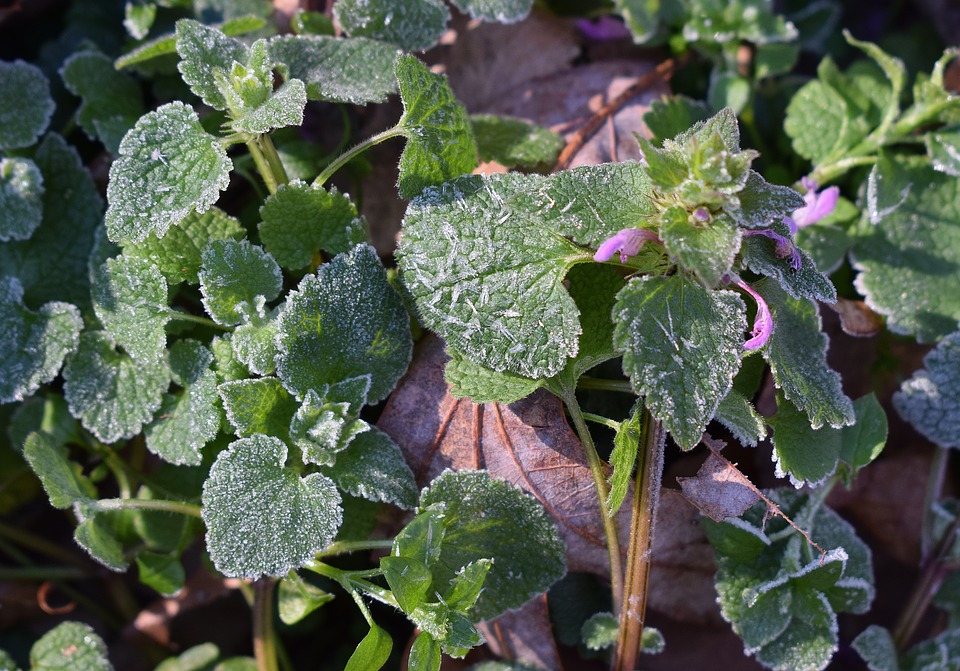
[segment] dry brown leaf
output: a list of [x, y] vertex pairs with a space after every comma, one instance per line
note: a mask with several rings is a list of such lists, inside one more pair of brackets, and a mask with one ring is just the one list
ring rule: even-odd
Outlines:
[[842, 330], [849, 335], [857, 337], [871, 337], [877, 334], [884, 326], [883, 318], [867, 306], [863, 301], [846, 299], [839, 296], [836, 302], [827, 306], [839, 315]]
[[518, 662], [537, 668], [561, 671], [562, 667], [558, 650], [553, 638], [546, 594], [531, 600], [518, 610], [509, 612], [488, 622], [482, 623], [479, 627], [487, 640], [487, 645], [496, 656], [502, 659]]
[[736, 466], [720, 455], [719, 450], [711, 451], [695, 477], [681, 477], [677, 478], [685, 498], [711, 519], [720, 522], [732, 517], [737, 517], [761, 499], [759, 492], [746, 476], [738, 470]]

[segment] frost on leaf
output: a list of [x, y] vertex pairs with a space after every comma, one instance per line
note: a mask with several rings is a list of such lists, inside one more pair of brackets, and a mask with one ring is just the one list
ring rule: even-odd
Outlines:
[[681, 275], [676, 275], [671, 277], [642, 277], [633, 279], [619, 294], [613, 315], [615, 323], [614, 346], [624, 355], [623, 367], [637, 393], [642, 395], [655, 418], [661, 421], [682, 449], [690, 449], [698, 443], [705, 427], [715, 414], [721, 400], [731, 388], [733, 377], [739, 369], [747, 311], [740, 297], [729, 291], [709, 291]]
[[174, 102], [162, 106], [141, 118], [120, 144], [118, 157], [111, 166], [107, 195], [108, 205], [105, 222], [110, 240], [120, 244], [143, 241], [152, 231], [159, 237], [194, 210], [203, 212], [218, 199], [220, 191], [227, 188], [232, 164], [220, 142], [203, 129], [195, 112], [183, 103]]
[[260, 311], [256, 299], [261, 296], [267, 301], [276, 299], [282, 287], [282, 275], [279, 267], [273, 257], [261, 248], [245, 240], [217, 240], [211, 242], [202, 254], [202, 263], [199, 276], [203, 304], [209, 315], [219, 324], [232, 326], [256, 317]]
[[[831, 281], [819, 271], [811, 258], [804, 250], [794, 246], [791, 251], [798, 256], [778, 254], [778, 244], [775, 239], [762, 235], [754, 235], [744, 238], [743, 249], [743, 264], [755, 273], [774, 278], [786, 293], [796, 299], [804, 298], [832, 303], [837, 300], [836, 290]], [[769, 227], [771, 232], [790, 241], [791, 234], [788, 227], [782, 222], [773, 222]], [[799, 259], [799, 268], [792, 265], [794, 259]]]
[[370, 374], [348, 379], [331, 385], [324, 385], [318, 389], [310, 389], [290, 423], [290, 436], [292, 443], [301, 449], [304, 464], [332, 465], [336, 462], [337, 454], [349, 447], [357, 435], [371, 429], [368, 423], [358, 417], [367, 400], [371, 379]]
[[407, 51], [423, 51], [436, 44], [446, 27], [450, 14], [442, 0], [345, 0], [339, 0], [334, 6], [334, 17], [350, 37], [361, 36], [377, 39], [395, 44]]
[[305, 564], [332, 541], [342, 521], [341, 499], [333, 482], [317, 472], [301, 478], [297, 471], [286, 467], [287, 446], [277, 438], [255, 435], [234, 442], [218, 456], [203, 487], [202, 516], [207, 528], [206, 540], [209, 553], [217, 569], [230, 577], [258, 578], [264, 575], [280, 576]]
[[472, 361], [454, 349], [448, 347], [447, 352], [450, 358], [445, 368], [444, 377], [451, 386], [450, 393], [457, 398], [469, 398], [475, 403], [479, 404], [495, 402], [512, 403], [531, 394], [542, 385], [542, 380], [530, 378], [507, 371], [495, 371]]
[[942, 340], [924, 359], [925, 368], [915, 373], [894, 396], [894, 405], [900, 415], [909, 421], [919, 432], [938, 445], [948, 448], [960, 448], [960, 332], [955, 332]]
[[58, 669], [74, 669], [78, 671], [113, 671], [113, 667], [108, 658], [108, 651], [105, 642], [89, 625], [78, 622], [67, 621], [58, 625], [36, 641], [30, 652], [30, 663], [33, 671], [54, 671]]
[[524, 19], [529, 13], [533, 4], [533, 0], [454, 0], [454, 4], [462, 11], [474, 18], [486, 21], [495, 21], [503, 23], [513, 23]]
[[11, 157], [0, 160], [0, 242], [28, 239], [41, 223], [43, 211], [42, 198], [44, 193], [43, 176], [35, 164], [31, 159]]
[[667, 251], [686, 269], [694, 272], [704, 286], [710, 288], [716, 286], [724, 275], [730, 272], [735, 257], [741, 246], [741, 231], [730, 218], [722, 214], [716, 215], [708, 226], [704, 226], [692, 221], [684, 207], [676, 206], [668, 209], [662, 214], [660, 236]]
[[234, 63], [247, 64], [250, 49], [241, 41], [228, 36], [219, 30], [193, 20], [184, 19], [177, 22], [176, 29], [177, 36], [176, 49], [181, 59], [178, 68], [185, 82], [190, 86], [192, 91], [211, 107], [220, 110], [228, 110], [228, 104], [216, 81], [216, 72], [229, 72]]
[[336, 483], [338, 488], [352, 495], [373, 501], [391, 503], [405, 509], [412, 509], [416, 505], [418, 491], [413, 473], [404, 459], [400, 449], [388, 435], [373, 427], [356, 436], [345, 450], [337, 455], [335, 464], [322, 470]]
[[10, 62], [0, 61], [0, 99], [3, 103], [0, 107], [0, 150], [17, 149], [33, 145], [46, 129], [55, 106], [47, 78], [40, 69], [21, 60]]
[[268, 317], [263, 308], [263, 296], [258, 296], [255, 300], [255, 306], [256, 312], [249, 322], [237, 326], [233, 333], [232, 340], [233, 351], [237, 359], [252, 372], [258, 375], [272, 375], [275, 371], [278, 350], [276, 344], [277, 324], [272, 312]]
[[735, 389], [731, 389], [725, 397], [721, 400], [714, 418], [730, 431], [733, 436], [743, 445], [755, 447], [759, 441], [766, 437], [766, 426], [764, 418], [758, 413], [750, 401]]
[[263, 434], [277, 437], [286, 440], [291, 422], [297, 410], [296, 400], [285, 390], [277, 378], [265, 377], [266, 378], [236, 380], [222, 383], [218, 388], [226, 416], [238, 436], [249, 437], [255, 434]]
[[42, 384], [49, 382], [56, 377], [66, 356], [77, 348], [83, 324], [79, 310], [71, 304], [55, 302], [48, 303], [35, 312], [23, 305], [23, 287], [16, 277], [0, 277], [0, 404], [23, 400], [37, 391]]
[[65, 396], [72, 414], [80, 420], [84, 427], [106, 444], [136, 436], [160, 406], [171, 377], [169, 366], [164, 360], [149, 364], [137, 361], [117, 351], [115, 343], [107, 332], [85, 332], [80, 337], [79, 348], [68, 360], [63, 372]]
[[349, 252], [339, 255], [319, 269], [317, 274], [304, 277], [297, 289], [289, 294], [278, 319], [278, 357], [277, 374], [290, 391], [302, 398], [309, 390], [349, 378], [369, 374], [371, 379], [369, 402], [377, 403], [391, 391], [409, 363], [412, 352], [409, 319], [400, 297], [387, 281], [386, 273], [372, 247], [360, 245]]

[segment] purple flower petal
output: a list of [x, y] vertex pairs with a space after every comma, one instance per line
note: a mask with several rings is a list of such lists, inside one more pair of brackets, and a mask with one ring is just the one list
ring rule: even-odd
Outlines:
[[751, 338], [744, 342], [744, 349], [751, 351], [756, 350], [764, 346], [769, 339], [773, 331], [774, 327], [773, 319], [768, 306], [762, 296], [741, 279], [735, 278], [735, 284], [753, 297], [757, 304], [757, 311], [751, 334]]
[[791, 218], [795, 225], [801, 228], [812, 224], [822, 219], [831, 213], [836, 206], [839, 196], [839, 188], [835, 186], [829, 187], [821, 192], [817, 192], [817, 183], [804, 176], [801, 181], [808, 192], [803, 196], [806, 205], [794, 211]]
[[593, 257], [596, 262], [604, 262], [610, 260], [615, 253], [619, 253], [621, 263], [626, 263], [628, 257], [637, 255], [645, 242], [660, 242], [659, 237], [651, 231], [639, 228], [622, 229], [602, 243]]
[[576, 21], [576, 25], [579, 31], [588, 39], [600, 41], [620, 39], [625, 39], [630, 37], [630, 32], [623, 22], [607, 15], [596, 20], [582, 19]]

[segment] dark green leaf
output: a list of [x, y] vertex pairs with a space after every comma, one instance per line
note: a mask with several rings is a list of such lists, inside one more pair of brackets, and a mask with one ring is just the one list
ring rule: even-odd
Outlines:
[[32, 159], [12, 157], [0, 159], [0, 242], [11, 240], [27, 240], [41, 223], [43, 214], [42, 209], [42, 198], [44, 193], [43, 176]]
[[720, 401], [714, 418], [730, 431], [738, 441], [747, 446], [755, 447], [759, 441], [766, 437], [766, 427], [764, 418], [759, 414], [747, 398], [741, 394], [734, 388]]
[[68, 669], [72, 671], [114, 671], [107, 655], [107, 646], [99, 635], [88, 625], [82, 623], [67, 621], [50, 630], [33, 645], [30, 652], [31, 671], [58, 671]]
[[177, 595], [183, 587], [185, 580], [185, 574], [183, 566], [176, 556], [148, 551], [139, 552], [136, 558], [139, 581], [161, 594], [167, 596]]
[[521, 119], [492, 115], [471, 115], [469, 119], [478, 147], [479, 159], [484, 162], [493, 161], [505, 167], [531, 171], [540, 167], [549, 168], [556, 160], [565, 143], [562, 136], [546, 128], [531, 124]]
[[794, 486], [799, 487], [805, 484], [815, 487], [822, 483], [835, 472], [842, 448], [842, 431], [828, 426], [817, 429], [812, 429], [806, 414], [799, 410], [779, 393], [777, 400], [778, 413], [767, 420], [773, 429], [774, 457], [777, 477], [789, 476]]
[[804, 206], [804, 199], [794, 189], [768, 183], [755, 171], [751, 170], [743, 190], [738, 193], [740, 207], [727, 213], [742, 227], [753, 229], [767, 228], [776, 223], [782, 223], [783, 217], [789, 215], [795, 210]]
[[606, 505], [606, 511], [609, 517], [614, 517], [620, 508], [628, 492], [628, 488], [631, 483], [642, 433], [642, 425], [643, 407], [642, 402], [638, 402], [632, 410], [629, 418], [621, 422], [614, 439], [614, 447], [610, 454], [609, 461], [613, 471], [609, 479], [610, 489]]
[[0, 150], [6, 150], [27, 147], [35, 143], [46, 129], [55, 106], [47, 78], [39, 68], [21, 60], [10, 62], [0, 61], [0, 100], [5, 101], [0, 109]]
[[449, 13], [442, 0], [339, 0], [334, 6], [334, 16], [348, 35], [368, 37], [393, 43], [408, 51], [420, 51], [428, 49], [436, 43], [446, 28]]
[[509, 371], [496, 371], [473, 362], [455, 350], [448, 348], [447, 353], [451, 356], [444, 370], [445, 381], [451, 385], [450, 393], [458, 398], [468, 397], [475, 403], [479, 404], [495, 402], [504, 403], [512, 403], [529, 395], [541, 385], [542, 380], [529, 378]]
[[854, 639], [851, 645], [865, 662], [870, 671], [902, 671], [897, 661], [898, 653], [892, 636], [889, 631], [878, 625], [870, 625]]
[[848, 487], [859, 470], [873, 461], [881, 452], [886, 444], [888, 429], [887, 417], [875, 394], [871, 393], [854, 401], [856, 420], [855, 424], [843, 428], [841, 432], [842, 443], [840, 457], [842, 464], [842, 474]]
[[334, 599], [334, 595], [327, 592], [303, 580], [294, 570], [288, 574], [279, 584], [278, 591], [278, 611], [281, 621], [287, 625], [295, 624], [317, 609]]
[[384, 577], [403, 613], [411, 614], [419, 607], [426, 603], [429, 591], [432, 584], [432, 575], [428, 566], [423, 562], [411, 557], [393, 555], [380, 558], [380, 564]]
[[922, 434], [936, 444], [946, 448], [960, 448], [960, 350], [960, 332], [955, 332], [945, 337], [924, 359], [925, 368], [915, 373], [894, 396], [894, 405], [898, 412]]
[[417, 637], [411, 648], [408, 660], [407, 667], [409, 671], [440, 671], [441, 665], [441, 648], [434, 638], [428, 634], [421, 632]]
[[370, 500], [391, 503], [406, 509], [415, 508], [417, 498], [417, 487], [413, 473], [405, 461], [400, 449], [389, 436], [375, 427], [369, 427], [369, 431], [362, 432], [352, 440], [346, 450], [338, 454], [334, 465], [324, 470], [342, 491]]
[[721, 214], [716, 216], [706, 225], [695, 222], [684, 207], [675, 206], [667, 209], [661, 216], [661, 224], [660, 235], [668, 252], [679, 261], [681, 266], [694, 273], [704, 286], [710, 288], [715, 287], [723, 276], [729, 273], [741, 244], [741, 231], [729, 217]]
[[[789, 257], [777, 256], [777, 242], [761, 234], [745, 238], [743, 248], [743, 264], [754, 272], [775, 279], [786, 293], [796, 299], [818, 300], [830, 303], [835, 302], [837, 298], [836, 290], [831, 281], [817, 269], [809, 255], [801, 249], [796, 249], [802, 264], [798, 270], [794, 268]], [[781, 220], [771, 224], [770, 228], [776, 233], [789, 239], [790, 235], [789, 228]]]
[[[168, 34], [156, 38], [137, 47], [115, 61], [114, 65], [117, 70], [134, 65], [141, 64], [159, 57], [177, 53], [176, 43], [177, 39], [175, 34]], [[258, 31], [266, 25], [267, 21], [263, 18], [255, 16], [239, 16], [219, 23], [219, 31], [228, 36], [235, 36]]]
[[163, 357], [166, 345], [165, 327], [169, 319], [169, 313], [166, 282], [159, 269], [147, 260], [134, 257], [119, 256], [106, 261], [95, 273], [91, 292], [95, 312], [106, 330], [120, 347], [136, 360], [151, 365], [156, 365]]
[[453, 0], [454, 4], [463, 12], [468, 13], [471, 17], [485, 21], [496, 21], [509, 24], [522, 20], [528, 15], [533, 5], [533, 0]]
[[117, 535], [116, 524], [120, 516], [112, 512], [98, 514], [81, 520], [74, 533], [74, 540], [95, 560], [111, 570], [118, 572], [126, 571], [129, 565], [123, 546]]
[[226, 382], [219, 385], [218, 392], [223, 401], [223, 406], [228, 420], [240, 437], [250, 437], [256, 434], [264, 434], [286, 439], [292, 419], [297, 410], [297, 402], [283, 387], [280, 381], [276, 378], [267, 377], [258, 379], [244, 379]]

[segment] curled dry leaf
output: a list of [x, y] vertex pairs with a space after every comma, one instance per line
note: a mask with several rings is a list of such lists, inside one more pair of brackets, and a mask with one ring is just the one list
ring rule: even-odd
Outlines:
[[877, 334], [884, 326], [884, 318], [872, 310], [863, 301], [846, 299], [839, 296], [836, 302], [826, 305], [839, 315], [842, 330], [849, 335], [857, 337], [871, 337]]
[[[719, 454], [719, 449], [711, 451], [695, 477], [683, 477], [677, 478], [685, 498], [711, 519], [720, 522], [732, 517], [737, 517], [761, 499], [756, 487], [734, 465]], [[720, 448], [725, 444], [719, 443]]]

